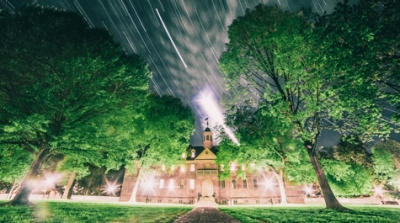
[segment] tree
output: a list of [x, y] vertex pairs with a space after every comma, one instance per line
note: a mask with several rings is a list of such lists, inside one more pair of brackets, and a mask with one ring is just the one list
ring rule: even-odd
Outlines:
[[386, 141], [379, 142], [374, 145], [372, 149], [373, 157], [372, 156], [373, 162], [373, 168], [375, 176], [375, 183], [385, 185], [388, 189], [392, 189], [398, 192], [400, 191], [400, 143], [396, 142], [392, 140], [384, 140]]
[[321, 44], [321, 37], [309, 22], [311, 17], [307, 12], [292, 13], [283, 11], [277, 7], [258, 5], [253, 11], [247, 10], [245, 16], [237, 18], [229, 27], [228, 34], [230, 41], [220, 59], [220, 68], [228, 82], [229, 88], [246, 87], [251, 92], [258, 93], [255, 98], [260, 97], [259, 103], [267, 108], [265, 112], [281, 122], [294, 125], [296, 136], [304, 142], [304, 147], [309, 156], [323, 194], [327, 209], [346, 209], [339, 203], [331, 189], [317, 156], [317, 149], [318, 139], [323, 129], [334, 129], [346, 135], [353, 133], [370, 138], [373, 134], [388, 133], [387, 126], [379, 121], [380, 109], [376, 106], [377, 92], [372, 90], [366, 94], [352, 94], [352, 85], [356, 86], [358, 90], [369, 87], [368, 83], [359, 83], [351, 78], [351, 74], [332, 72], [333, 67], [326, 67], [325, 63], [327, 59], [324, 54], [325, 45]]
[[372, 164], [371, 154], [367, 152], [367, 149], [365, 144], [361, 142], [359, 138], [355, 136], [350, 136], [341, 140], [341, 142], [331, 150], [331, 153], [320, 153], [321, 161], [323, 167], [327, 174], [327, 177], [336, 195], [343, 196], [361, 196], [370, 194], [373, 181], [372, 169], [373, 163]]
[[143, 178], [148, 172], [152, 172], [152, 167], [164, 165], [168, 166], [176, 164], [183, 161], [182, 156], [189, 144], [189, 140], [194, 131], [194, 117], [190, 107], [183, 105], [180, 100], [171, 96], [161, 96], [150, 94], [148, 98], [149, 103], [145, 106], [140, 108], [140, 112], [141, 116], [133, 117], [130, 124], [130, 129], [127, 129], [120, 133], [120, 135], [128, 134], [133, 136], [124, 138], [133, 140], [125, 140], [126, 146], [130, 148], [124, 156], [127, 164], [126, 167], [127, 171], [137, 173], [137, 179], [131, 197], [130, 202], [136, 202], [136, 194], [139, 185]]
[[[400, 99], [400, 31], [397, 27], [400, 21], [399, 1], [385, 0], [363, 0], [356, 4], [350, 4], [345, 0], [344, 3], [339, 3], [332, 14], [325, 15], [320, 17], [316, 25], [317, 31], [322, 38], [320, 40], [324, 46], [325, 66], [331, 69], [331, 72], [339, 74], [347, 74], [345, 78], [338, 82], [338, 86], [345, 81], [350, 81], [354, 84], [352, 88], [354, 93], [346, 96], [352, 97], [355, 94], [360, 94], [369, 97], [369, 93], [379, 90], [381, 93], [380, 97], [398, 107]], [[393, 120], [400, 124], [400, 114], [398, 111], [393, 116]]]
[[[240, 146], [232, 143], [229, 137], [222, 135], [223, 139], [220, 144], [218, 150], [219, 155], [217, 159], [217, 164], [222, 164], [229, 167], [232, 162], [242, 165], [248, 166], [248, 172], [260, 168], [264, 168], [268, 171], [272, 172], [278, 183], [281, 197], [281, 204], [287, 204], [287, 198], [285, 188], [285, 178], [289, 177], [285, 170], [299, 168], [301, 156], [301, 151], [294, 149], [302, 143], [293, 138], [293, 130], [292, 126], [283, 126], [282, 123], [275, 120], [267, 114], [263, 115], [263, 108], [257, 110], [249, 106], [241, 105], [243, 106], [232, 107], [227, 112], [226, 122], [227, 126], [235, 129], [235, 134], [240, 142]], [[245, 171], [238, 169], [238, 176], [245, 177]], [[223, 177], [231, 176], [227, 170]]]
[[15, 205], [28, 204], [31, 191], [30, 182], [35, 179], [47, 159], [56, 154], [78, 158], [86, 163], [98, 164], [103, 162], [109, 166], [118, 166], [120, 160], [114, 159], [121, 150], [121, 146], [112, 134], [112, 130], [120, 127], [110, 125], [110, 119], [118, 119], [125, 120], [128, 112], [134, 113], [136, 108], [144, 103], [148, 92], [148, 79], [150, 75], [145, 62], [137, 55], [126, 55], [120, 47], [105, 30], [91, 29], [79, 14], [35, 6], [25, 6], [19, 13], [11, 14], [5, 11], [0, 11], [0, 76], [0, 150], [4, 151], [10, 148], [30, 153], [33, 160], [18, 192], [10, 204]]

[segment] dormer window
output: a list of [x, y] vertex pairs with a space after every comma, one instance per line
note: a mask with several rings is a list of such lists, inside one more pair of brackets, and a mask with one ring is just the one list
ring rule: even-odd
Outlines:
[[196, 153], [194, 152], [196, 152], [193, 148], [191, 151], [191, 158], [195, 158]]
[[171, 171], [174, 171], [175, 169], [175, 165], [172, 165], [171, 167]]
[[161, 168], [162, 171], [165, 171], [165, 165], [162, 165]]

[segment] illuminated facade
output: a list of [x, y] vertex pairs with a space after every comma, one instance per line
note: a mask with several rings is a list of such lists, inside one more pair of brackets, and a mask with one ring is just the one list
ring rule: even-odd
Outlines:
[[[265, 182], [267, 178], [271, 178], [271, 173], [251, 170], [251, 166], [243, 166], [233, 165], [229, 167], [218, 166], [214, 163], [217, 157], [217, 148], [213, 147], [213, 134], [207, 126], [203, 134], [203, 147], [190, 147], [188, 151], [186, 163], [182, 165], [166, 167], [164, 165], [160, 167], [156, 167], [157, 174], [150, 185], [144, 181], [140, 181], [136, 197], [138, 202], [162, 203], [170, 203], [193, 204], [203, 200], [212, 200], [219, 204], [263, 204], [280, 203], [280, 198], [279, 187], [275, 184], [271, 187], [266, 187]], [[137, 178], [135, 174], [125, 174], [124, 180], [121, 191], [120, 201], [129, 201]], [[289, 203], [304, 203], [304, 199], [301, 188], [297, 186], [286, 186], [287, 199]], [[231, 178], [228, 180], [219, 180], [219, 174], [223, 171], [230, 171]], [[243, 168], [246, 172], [246, 179], [237, 177], [235, 173], [238, 168]]]

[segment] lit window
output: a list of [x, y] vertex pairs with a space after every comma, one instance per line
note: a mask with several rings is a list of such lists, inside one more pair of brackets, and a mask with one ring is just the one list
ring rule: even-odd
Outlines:
[[190, 179], [190, 189], [194, 189], [195, 184], [195, 180], [194, 179]]
[[169, 189], [172, 190], [174, 187], [174, 179], [170, 179], [169, 185]]
[[235, 163], [232, 163], [230, 169], [230, 171], [235, 171]]
[[220, 167], [220, 171], [224, 171], [224, 164], [221, 164]]
[[181, 170], [181, 172], [185, 172], [185, 165], [182, 164], [180, 168]]
[[242, 165], [241, 169], [244, 171], [246, 169], [245, 166], [246, 165]]
[[258, 186], [257, 179], [253, 179], [253, 184], [254, 188], [258, 188]]
[[161, 167], [162, 171], [165, 171], [165, 165], [162, 165]]
[[164, 186], [164, 179], [160, 179], [159, 188], [163, 188]]
[[175, 169], [175, 165], [172, 165], [171, 167], [171, 171], [174, 171]]
[[195, 150], [193, 148], [191, 151], [191, 158], [195, 158]]
[[252, 169], [253, 168], [254, 170], [255, 166], [255, 163], [251, 163], [250, 165]]
[[232, 180], [232, 188], [235, 188], [233, 189], [237, 188], [236, 181], [237, 180]]
[[243, 188], [247, 188], [247, 180], [245, 178], [243, 181]]
[[186, 158], [186, 153], [182, 153], [182, 158]]
[[195, 164], [191, 164], [190, 168], [191, 172], [194, 172], [195, 170]]

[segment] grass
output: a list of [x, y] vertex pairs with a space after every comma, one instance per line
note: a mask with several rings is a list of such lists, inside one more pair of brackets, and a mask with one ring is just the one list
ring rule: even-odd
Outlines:
[[97, 222], [101, 223], [106, 222], [120, 223], [124, 222], [128, 223], [133, 222], [147, 223], [156, 222], [173, 222], [175, 219], [194, 208], [190, 206], [140, 205], [133, 205], [110, 203], [96, 203], [74, 202], [60, 202], [54, 201], [44, 202], [40, 202], [34, 202], [35, 206], [0, 206], [0, 223], [6, 222], [9, 223], [28, 223], [32, 222], [49, 223], [56, 223], [66, 222], [70, 223], [79, 222]]
[[265, 222], [272, 223], [281, 223], [285, 222], [289, 223], [312, 222], [330, 222], [359, 222], [365, 223], [369, 222], [378, 223], [380, 222], [385, 223], [395, 222], [396, 223], [400, 222], [400, 210], [399, 206], [345, 206], [354, 211], [352, 212], [340, 212], [324, 209], [324, 206], [279, 206], [273, 207], [269, 206], [265, 207], [248, 207], [243, 206], [239, 207], [235, 206], [236, 207], [219, 207], [220, 210], [234, 217], [244, 223], [261, 223]]

